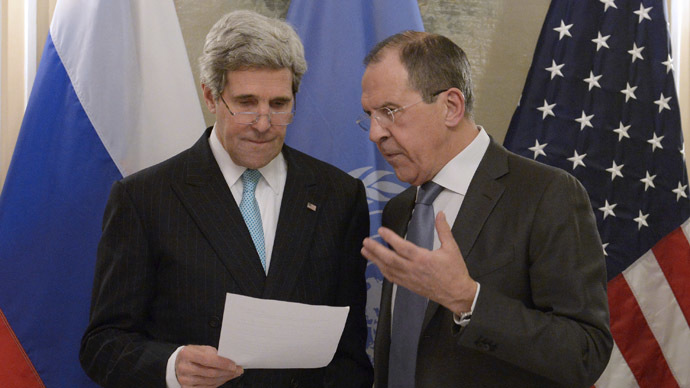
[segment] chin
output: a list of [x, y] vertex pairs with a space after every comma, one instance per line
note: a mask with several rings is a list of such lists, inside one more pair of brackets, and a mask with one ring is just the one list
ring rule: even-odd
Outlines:
[[411, 175], [406, 173], [405, 171], [401, 171], [395, 168], [395, 172], [396, 176], [400, 181], [413, 185], [413, 181], [415, 180], [416, 176]]

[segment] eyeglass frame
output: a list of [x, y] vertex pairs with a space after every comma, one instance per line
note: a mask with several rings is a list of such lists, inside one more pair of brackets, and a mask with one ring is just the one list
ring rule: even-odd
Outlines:
[[[234, 117], [238, 115], [242, 115], [246, 116], [253, 115], [255, 116], [254, 120], [250, 123], [238, 123], [244, 125], [254, 125], [259, 121], [262, 116], [267, 116], [268, 121], [270, 125], [282, 126], [286, 126], [290, 124], [294, 121], [295, 109], [295, 105], [291, 110], [287, 112], [276, 112], [270, 111], [266, 114], [261, 114], [257, 112], [234, 112], [230, 109], [228, 105], [224, 99], [221, 92], [219, 96], [221, 100], [230, 114]], [[292, 116], [290, 122], [283, 124], [274, 124], [270, 118], [274, 115], [286, 115], [291, 114]]]
[[[422, 99], [413, 103], [400, 107], [393, 109], [387, 107], [383, 107], [375, 109], [374, 112], [378, 112], [384, 109], [386, 115], [391, 117], [390, 123], [386, 123], [382, 124], [378, 116], [374, 114], [373, 117], [381, 127], [387, 128], [387, 126], [395, 124], [395, 113], [401, 112], [406, 109], [418, 104], [424, 101], [424, 97]], [[370, 115], [365, 112], [360, 115], [356, 120], [356, 124], [362, 129], [367, 132], [371, 129], [371, 119], [372, 115]], [[430, 97], [435, 97], [446, 91], [447, 91], [451, 88], [447, 88], [433, 93]], [[363, 124], [364, 122], [368, 122], [368, 129]]]

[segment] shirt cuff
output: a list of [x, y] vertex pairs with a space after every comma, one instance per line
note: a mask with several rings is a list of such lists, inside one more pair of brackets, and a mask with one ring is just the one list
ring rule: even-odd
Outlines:
[[455, 324], [460, 325], [458, 326], [464, 327], [468, 325], [470, 321], [473, 312], [477, 301], [480, 290], [480, 285], [481, 284], [477, 283], [477, 289], [475, 293], [474, 299], [469, 312], [465, 313], [461, 316], [457, 316], [454, 312], [453, 317]]
[[177, 381], [175, 366], [177, 356], [181, 350], [185, 346], [179, 346], [171, 355], [168, 360], [166, 371], [166, 384], [167, 388], [181, 388], [181, 384]]

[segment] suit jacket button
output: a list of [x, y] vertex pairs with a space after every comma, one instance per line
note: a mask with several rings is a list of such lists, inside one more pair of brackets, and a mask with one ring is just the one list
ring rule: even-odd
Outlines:
[[291, 378], [290, 384], [290, 388], [297, 388], [299, 387], [299, 383], [296, 380], [292, 379]]
[[216, 316], [212, 316], [209, 320], [208, 325], [213, 328], [217, 328], [220, 327], [221, 322], [220, 318]]

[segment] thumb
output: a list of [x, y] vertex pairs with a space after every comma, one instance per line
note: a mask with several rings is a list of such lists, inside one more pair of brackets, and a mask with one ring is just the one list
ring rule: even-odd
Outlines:
[[436, 229], [438, 234], [440, 243], [442, 248], [454, 245], [458, 246], [457, 245], [454, 238], [452, 234], [451, 228], [447, 221], [446, 217], [443, 211], [440, 211], [437, 215], [435, 222]]

